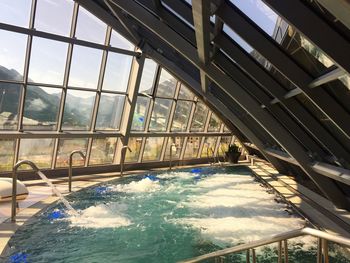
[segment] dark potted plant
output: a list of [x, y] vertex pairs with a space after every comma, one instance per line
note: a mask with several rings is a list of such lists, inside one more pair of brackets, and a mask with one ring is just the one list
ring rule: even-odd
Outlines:
[[234, 144], [230, 144], [228, 148], [228, 151], [226, 152], [225, 153], [227, 160], [231, 163], [237, 163], [239, 158], [241, 154], [241, 153], [238, 146]]

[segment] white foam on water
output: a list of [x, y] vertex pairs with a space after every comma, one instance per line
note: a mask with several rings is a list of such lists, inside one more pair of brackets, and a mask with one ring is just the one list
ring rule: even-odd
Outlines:
[[145, 178], [139, 181], [132, 181], [131, 183], [127, 184], [120, 184], [113, 187], [114, 190], [119, 192], [132, 193], [140, 193], [155, 192], [161, 188], [161, 186], [158, 180], [154, 181], [148, 178]]
[[195, 214], [195, 216], [170, 220], [175, 223], [190, 226], [200, 230], [202, 235], [218, 245], [243, 243], [256, 240], [280, 233], [304, 227], [304, 220], [292, 216], [286, 211], [286, 205], [275, 201], [275, 195], [269, 194], [251, 177], [246, 175], [220, 174], [216, 174], [200, 179], [195, 186], [196, 195], [190, 196], [179, 205], [190, 208], [191, 213]]
[[70, 225], [74, 227], [93, 228], [115, 228], [128, 226], [132, 224], [131, 220], [127, 217], [124, 214], [127, 209], [127, 205], [115, 203], [111, 203], [109, 204], [100, 204], [95, 206], [91, 206], [83, 210], [80, 210], [78, 215], [72, 215], [67, 218], [70, 222]]
[[198, 175], [198, 174], [187, 172], [168, 172], [163, 174], [157, 175], [158, 178], [163, 179], [193, 179], [194, 176]]

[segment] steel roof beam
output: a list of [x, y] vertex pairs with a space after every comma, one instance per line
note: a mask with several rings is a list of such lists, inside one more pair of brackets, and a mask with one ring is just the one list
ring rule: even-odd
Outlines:
[[290, 58], [274, 40], [255, 25], [236, 7], [231, 4], [224, 2], [218, 9], [216, 13], [225, 23], [261, 54], [272, 64], [286, 77], [298, 87], [302, 90], [305, 95], [350, 139], [350, 122], [346, 121], [350, 118], [350, 114], [332, 97], [323, 89], [312, 90], [308, 86], [314, 79], [295, 62]]
[[303, 147], [296, 142], [290, 134], [270, 116], [270, 114], [263, 110], [258, 103], [235, 82], [223, 73], [213, 65], [201, 66], [196, 55], [196, 49], [175, 32], [167, 25], [160, 21], [143, 8], [132, 1], [120, 0], [111, 0], [115, 5], [122, 9], [156, 35], [182, 55], [198, 68], [205, 71], [209, 78], [216, 83], [243, 108], [279, 142], [298, 162], [302, 168], [318, 186], [323, 193], [327, 196], [339, 207], [345, 208], [350, 210], [350, 204], [344, 195], [334, 183], [326, 177], [321, 176], [314, 172], [309, 166], [310, 160], [309, 156], [305, 153]]
[[[350, 49], [350, 43], [327, 23], [320, 17], [299, 0], [286, 0], [282, 1], [278, 0], [263, 0], [266, 4], [312, 41], [313, 43], [328, 55], [342, 68], [346, 71], [350, 73], [350, 61], [347, 55]], [[348, 17], [349, 15], [350, 5], [348, 8]]]

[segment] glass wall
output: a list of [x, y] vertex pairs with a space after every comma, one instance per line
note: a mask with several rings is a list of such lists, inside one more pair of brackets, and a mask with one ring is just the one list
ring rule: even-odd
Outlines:
[[[47, 0], [36, 0], [36, 4], [32, 6], [32, 1], [5, 0], [0, 3], [0, 23], [30, 29], [26, 35], [21, 28], [0, 29], [0, 139], [0, 172], [9, 172], [16, 161], [23, 159], [29, 159], [44, 169], [68, 168], [69, 154], [74, 150], [82, 150], [88, 159], [84, 160], [78, 155], [74, 155], [73, 166], [89, 166], [118, 164], [120, 137], [133, 150], [126, 152], [125, 162], [131, 163], [169, 160], [171, 154], [173, 159], [190, 158], [199, 158], [206, 139], [221, 135], [223, 128], [220, 120], [191, 90], [185, 83], [181, 83], [172, 72], [159, 65], [150, 58], [146, 58], [142, 71], [131, 76], [131, 70], [138, 54], [134, 45], [109, 26], [72, 0], [51, 1]], [[141, 74], [140, 87], [129, 87], [135, 82], [136, 74]], [[135, 105], [130, 104], [134, 89], [138, 91]], [[223, 135], [231, 136], [229, 131], [224, 131]], [[35, 19], [29, 17], [35, 14]], [[127, 110], [132, 107], [134, 111]]]

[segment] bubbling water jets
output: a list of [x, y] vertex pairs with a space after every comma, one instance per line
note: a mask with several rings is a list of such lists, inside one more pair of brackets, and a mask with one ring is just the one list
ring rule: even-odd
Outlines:
[[147, 177], [139, 181], [132, 181], [131, 183], [127, 184], [122, 184], [114, 186], [113, 188], [115, 191], [129, 193], [148, 193], [155, 192], [161, 188], [159, 181], [155, 180], [151, 180], [151, 179]]
[[66, 219], [70, 221], [70, 225], [74, 227], [91, 228], [115, 228], [128, 226], [132, 224], [131, 220], [125, 215], [127, 208], [126, 204], [111, 203], [107, 204], [100, 204], [95, 206], [91, 206], [83, 210], [82, 209], [78, 215], [72, 215]]

